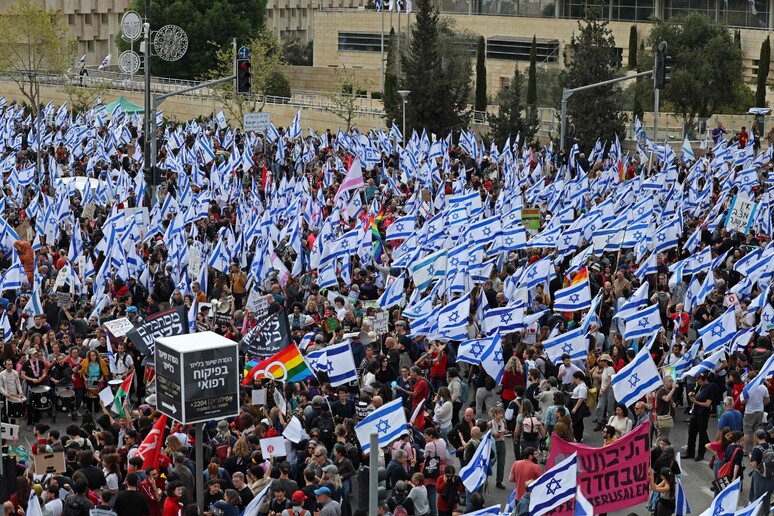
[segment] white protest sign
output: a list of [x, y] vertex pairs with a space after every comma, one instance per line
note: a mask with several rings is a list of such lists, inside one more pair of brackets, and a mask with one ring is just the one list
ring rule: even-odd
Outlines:
[[251, 394], [252, 396], [252, 405], [261, 406], [265, 404], [266, 400], [266, 393], [265, 389], [253, 389]]
[[10, 441], [14, 440], [18, 437], [19, 433], [19, 425], [17, 425], [2, 423], [0, 426], [0, 439], [8, 440]]
[[195, 246], [189, 246], [188, 250], [189, 256], [189, 262], [188, 266], [189, 272], [189, 277], [194, 281], [198, 281], [199, 275], [201, 271], [201, 252], [199, 248]]
[[735, 230], [744, 233], [748, 232], [753, 220], [757, 207], [756, 203], [738, 194], [734, 196], [728, 215], [726, 218], [725, 225], [728, 230]]
[[389, 331], [388, 322], [388, 314], [386, 311], [376, 312], [374, 318], [374, 324], [373, 328], [375, 333], [379, 336], [385, 335]]
[[267, 131], [270, 125], [270, 113], [266, 112], [260, 112], [256, 113], [244, 113], [243, 128], [244, 132], [253, 132], [266, 134]]
[[99, 397], [102, 401], [105, 407], [109, 407], [113, 402], [114, 396], [110, 387], [110, 386], [103, 388], [103, 390], [99, 392]]
[[286, 456], [285, 438], [281, 436], [276, 437], [266, 438], [260, 440], [261, 451], [264, 458], [273, 457], [282, 457]]
[[125, 317], [114, 320], [104, 322], [103, 325], [110, 333], [116, 337], [123, 337], [130, 331], [134, 328], [134, 325], [130, 322], [128, 318]]
[[246, 302], [245, 309], [249, 312], [254, 313], [257, 319], [263, 319], [268, 315], [269, 307], [269, 302], [267, 296], [260, 294], [258, 290], [254, 289], [251, 289]]
[[303, 427], [299, 419], [295, 416], [291, 418], [288, 424], [284, 430], [282, 435], [290, 441], [294, 443], [300, 442], [304, 437], [304, 432]]

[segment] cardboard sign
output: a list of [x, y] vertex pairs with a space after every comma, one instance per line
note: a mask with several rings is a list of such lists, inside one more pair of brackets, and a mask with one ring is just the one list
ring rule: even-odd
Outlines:
[[28, 241], [32, 241], [34, 237], [34, 231], [29, 221], [30, 220], [25, 220], [15, 228], [16, 233], [19, 235], [20, 239]]
[[266, 400], [266, 389], [253, 389], [251, 393], [252, 405], [261, 406], [265, 404]]
[[201, 270], [201, 252], [199, 248], [195, 246], [189, 246], [188, 250], [189, 256], [189, 262], [188, 266], [189, 276], [194, 281], [198, 281]]
[[265, 438], [260, 440], [261, 449], [263, 458], [266, 459], [270, 457], [282, 457], [286, 456], [285, 438], [281, 436], [277, 437]]
[[65, 462], [65, 455], [63, 451], [58, 452], [46, 453], [33, 455], [35, 473], [42, 474], [64, 473], [66, 471]]
[[269, 310], [269, 302], [267, 296], [261, 294], [255, 289], [251, 289], [247, 300], [245, 308], [248, 312], [255, 313], [256, 319], [261, 319], [265, 318]]
[[93, 220], [96, 207], [96, 203], [88, 203], [83, 206], [82, 217], [85, 220]]
[[2, 423], [0, 426], [0, 439], [12, 441], [18, 437], [19, 433], [19, 425], [17, 425]]
[[130, 331], [134, 328], [134, 325], [130, 322], [128, 318], [124, 317], [112, 321], [108, 321], [103, 323], [103, 325], [110, 333], [116, 337], [123, 337]]

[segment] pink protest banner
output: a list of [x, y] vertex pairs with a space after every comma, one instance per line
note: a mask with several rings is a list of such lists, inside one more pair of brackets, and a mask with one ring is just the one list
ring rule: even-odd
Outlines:
[[[578, 483], [584, 495], [594, 508], [595, 513], [606, 513], [625, 509], [646, 502], [648, 497], [650, 456], [649, 435], [649, 423], [645, 422], [637, 427], [623, 437], [607, 446], [599, 448], [565, 441], [555, 435], [551, 438], [550, 454], [547, 464], [547, 469], [577, 451], [578, 461]], [[570, 500], [549, 514], [556, 516], [573, 515], [574, 500]]]

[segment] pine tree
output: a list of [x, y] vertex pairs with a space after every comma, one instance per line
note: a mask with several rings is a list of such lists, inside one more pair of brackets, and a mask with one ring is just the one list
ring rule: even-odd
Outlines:
[[[578, 22], [578, 33], [571, 38], [571, 51], [565, 55], [566, 67], [562, 74], [561, 85], [566, 88], [574, 88], [613, 79], [617, 75], [619, 63], [616, 50], [616, 43], [607, 22], [599, 19], [594, 13], [590, 13], [587, 19]], [[590, 151], [597, 138], [609, 141], [614, 141], [616, 133], [623, 136], [628, 117], [623, 112], [623, 101], [620, 89], [617, 85], [608, 85], [573, 94], [568, 101], [568, 109], [569, 121], [573, 123], [576, 129], [575, 137], [583, 150]]]
[[484, 37], [480, 36], [478, 40], [476, 62], [476, 78], [475, 101], [475, 105], [474, 109], [477, 111], [485, 111], [487, 106], [487, 86], [486, 73], [485, 54], [486, 50]]
[[522, 113], [524, 106], [522, 100], [523, 76], [519, 71], [517, 64], [514, 68], [514, 74], [508, 87], [499, 93], [499, 110], [497, 114], [489, 116], [489, 122], [492, 133], [492, 138], [501, 149], [510, 134], [513, 142], [517, 134], [521, 133], [522, 141], [529, 141], [533, 134], [524, 134], [527, 128]]
[[415, 22], [411, 25], [411, 37], [409, 46], [401, 57], [402, 67], [401, 88], [410, 91], [407, 101], [406, 114], [407, 132], [424, 129], [439, 136], [445, 136], [450, 132], [466, 126], [470, 115], [468, 106], [470, 91], [471, 68], [469, 54], [460, 48], [442, 49], [440, 44], [439, 15], [430, 0], [417, 0], [415, 4], [416, 14]]
[[637, 29], [636, 25], [632, 25], [630, 29], [629, 44], [628, 67], [631, 70], [635, 69], [638, 63], [637, 56]]
[[385, 122], [388, 128], [398, 119], [402, 108], [400, 99], [397, 93], [398, 78], [396, 72], [397, 61], [396, 36], [394, 28], [391, 28], [388, 40], [388, 48], [385, 66], [385, 73], [383, 99], [383, 103], [385, 114]]
[[767, 80], [769, 75], [771, 55], [770, 39], [768, 36], [763, 42], [761, 46], [758, 69], [757, 80], [757, 85], [755, 99], [755, 107], [765, 107], [766, 101]]

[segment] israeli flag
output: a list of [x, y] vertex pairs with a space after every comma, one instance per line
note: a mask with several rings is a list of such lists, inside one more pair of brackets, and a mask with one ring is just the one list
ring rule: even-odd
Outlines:
[[421, 291], [425, 289], [434, 279], [445, 277], [447, 266], [447, 251], [442, 249], [420, 260], [412, 265], [411, 270], [411, 275], [417, 289]]
[[434, 338], [441, 340], [461, 340], [467, 338], [467, 329], [470, 310], [470, 296], [469, 293], [449, 303], [440, 310], [437, 316], [438, 331]]
[[497, 384], [501, 382], [504, 371], [504, 364], [502, 342], [501, 334], [497, 331], [490, 341], [481, 358], [481, 364], [485, 371], [494, 379]]
[[474, 223], [469, 227], [467, 235], [468, 239], [475, 244], [486, 244], [492, 242], [501, 236], [502, 230], [500, 220], [498, 217], [492, 217]]
[[578, 467], [577, 451], [547, 471], [532, 483], [529, 510], [531, 516], [542, 516], [565, 502], [570, 500], [576, 495]]
[[639, 309], [648, 305], [648, 300], [649, 284], [646, 280], [621, 306], [616, 312], [613, 318], [621, 318], [625, 320], [635, 314], [636, 314]]
[[[476, 511], [472, 512], [466, 514], [466, 516], [500, 516], [500, 505], [495, 505], [490, 507]], [[510, 516], [510, 512], [509, 515]]]
[[612, 377], [611, 383], [616, 401], [628, 406], [641, 398], [648, 393], [655, 391], [663, 383], [656, 366], [650, 354], [650, 346], [655, 339], [655, 333], [647, 345], [642, 347], [633, 360]]
[[677, 247], [680, 234], [680, 230], [675, 223], [669, 222], [659, 228], [654, 236], [654, 253], [660, 253], [673, 248]]
[[483, 326], [487, 334], [491, 334], [497, 331], [504, 335], [516, 332], [521, 331], [526, 327], [524, 319], [524, 308], [522, 304], [517, 304], [486, 310], [482, 327]]
[[401, 398], [397, 398], [375, 410], [362, 420], [355, 427], [355, 431], [362, 448], [363, 453], [368, 453], [370, 449], [370, 438], [371, 434], [377, 434], [379, 437], [379, 448], [387, 446], [403, 434], [408, 432], [408, 428], [405, 411], [403, 409]]
[[377, 302], [382, 309], [387, 309], [395, 305], [399, 305], [402, 307], [405, 303], [404, 275], [402, 272], [384, 291], [382, 295], [377, 301]]
[[[762, 508], [764, 499], [766, 496], [770, 496], [770, 493], [765, 493], [756, 500], [747, 504], [745, 507], [734, 512], [734, 516], [759, 516], [759, 512]], [[677, 516], [681, 516], [681, 513], [677, 512]]]
[[588, 341], [586, 338], [585, 332], [581, 326], [570, 331], [555, 336], [543, 342], [545, 352], [553, 363], [559, 363], [563, 354], [569, 354], [572, 360], [578, 360], [586, 358], [588, 354]]
[[386, 234], [386, 240], [404, 240], [412, 236], [416, 229], [416, 218], [413, 216], [406, 216], [395, 220], [387, 229]]
[[684, 374], [688, 369], [692, 367], [696, 359], [696, 356], [698, 351], [699, 345], [694, 344], [674, 365], [675, 380], [682, 378]]
[[265, 499], [270, 490], [273, 483], [269, 482], [252, 500], [245, 508], [241, 516], [257, 516], [259, 513], [259, 509], [261, 505]]
[[225, 114], [223, 110], [220, 111], [220, 112], [215, 115], [215, 120], [217, 124], [219, 129], [223, 130], [227, 128], [228, 126]]
[[6, 341], [10, 340], [13, 334], [10, 323], [8, 318], [7, 311], [5, 310], [0, 318], [0, 328], [3, 333], [3, 339]]
[[332, 387], [336, 387], [357, 379], [357, 373], [349, 341], [345, 341], [341, 343], [308, 354], [306, 358], [312, 369], [327, 373]]
[[675, 516], [687, 516], [691, 511], [683, 488], [679, 477], [675, 477], [675, 495], [676, 509]]
[[682, 152], [682, 159], [684, 162], [693, 161], [695, 160], [695, 155], [693, 151], [689, 140], [687, 135], [686, 135], [683, 143], [681, 148]]
[[112, 54], [108, 54], [102, 61], [98, 68], [99, 71], [101, 71], [108, 67], [110, 63]]
[[725, 516], [734, 514], [737, 508], [741, 485], [741, 478], [738, 478], [730, 484], [714, 498], [709, 508], [703, 512], [700, 516], [710, 516], [721, 515]]
[[730, 343], [737, 331], [735, 308], [732, 305], [724, 314], [702, 328], [698, 332], [703, 345], [705, 355], [711, 353], [720, 348], [725, 348], [726, 344]]
[[590, 502], [586, 499], [581, 490], [580, 486], [577, 486], [576, 497], [574, 508], [574, 516], [594, 516], [594, 511], [593, 507]]
[[695, 366], [689, 370], [684, 372], [680, 378], [682, 380], [684, 377], [689, 376], [694, 378], [703, 371], [713, 372], [715, 369], [719, 361], [724, 358], [725, 353], [725, 349], [718, 349], [718, 350]]
[[299, 109], [293, 120], [291, 124], [288, 128], [288, 137], [290, 141], [292, 141], [302, 136], [302, 131], [300, 125], [300, 118], [301, 112]]
[[31, 291], [30, 297], [28, 301], [23, 309], [24, 314], [28, 315], [27, 328], [34, 326], [34, 316], [44, 314], [43, 310], [42, 305], [37, 287]]
[[626, 340], [631, 340], [649, 336], [655, 331], [662, 328], [662, 324], [658, 304], [654, 304], [643, 309], [630, 316], [626, 321], [625, 330], [625, 336]]
[[591, 306], [591, 296], [590, 287], [587, 280], [575, 285], [559, 290], [555, 294], [555, 298], [553, 307], [553, 311], [574, 312], [587, 309]]
[[739, 397], [744, 400], [748, 399], [750, 392], [773, 374], [774, 374], [774, 355], [772, 355], [764, 364], [756, 376], [746, 385]]
[[457, 356], [457, 360], [475, 365], [480, 364], [485, 351], [489, 349], [492, 339], [493, 338], [486, 338], [482, 339], [474, 339], [462, 341], [458, 347]]
[[[491, 456], [492, 444], [491, 429], [481, 438], [481, 441], [469, 463], [460, 470], [460, 477], [463, 484], [469, 492], [473, 492], [483, 485], [486, 480], [491, 468]], [[498, 515], [499, 513], [499, 505], [498, 507]]]

